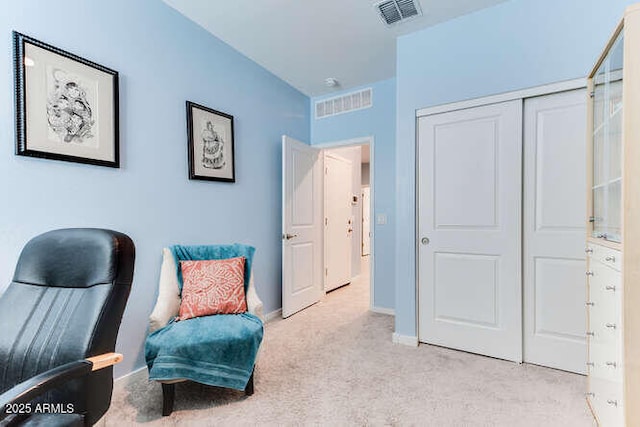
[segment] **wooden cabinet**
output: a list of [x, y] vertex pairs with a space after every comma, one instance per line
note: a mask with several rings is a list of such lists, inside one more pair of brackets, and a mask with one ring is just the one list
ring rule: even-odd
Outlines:
[[636, 403], [640, 397], [640, 120], [636, 116], [640, 114], [640, 4], [629, 7], [589, 77], [588, 84], [589, 100], [588, 104], [587, 179], [588, 192], [587, 253], [587, 289], [588, 387], [587, 400], [600, 426], [640, 426], [640, 406]]

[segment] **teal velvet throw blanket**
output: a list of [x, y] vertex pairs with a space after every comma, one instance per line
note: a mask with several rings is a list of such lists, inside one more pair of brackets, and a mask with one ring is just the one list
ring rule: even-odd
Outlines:
[[[185, 379], [209, 385], [244, 390], [252, 373], [257, 353], [263, 337], [263, 325], [260, 319], [249, 313], [241, 314], [222, 314], [199, 317], [181, 321], [172, 321], [164, 327], [150, 334], [145, 342], [145, 354], [150, 380], [162, 380]], [[242, 256], [246, 257], [245, 270], [245, 290], [247, 289], [250, 277], [252, 259], [255, 249], [250, 246], [236, 244], [212, 246], [174, 246], [170, 248], [178, 265], [180, 260], [196, 260], [223, 259]], [[178, 266], [178, 275], [180, 287], [183, 283]]]

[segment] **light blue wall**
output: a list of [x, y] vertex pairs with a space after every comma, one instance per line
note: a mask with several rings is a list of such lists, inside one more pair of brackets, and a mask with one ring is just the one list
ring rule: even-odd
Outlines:
[[397, 177], [396, 186], [396, 223], [403, 227], [397, 227], [396, 250], [396, 332], [402, 335], [416, 336], [415, 215], [415, 111], [421, 108], [586, 76], [621, 17], [625, 6], [634, 2], [627, 0], [511, 0], [504, 3], [398, 39], [397, 48], [397, 137], [396, 160]]
[[[369, 85], [350, 89], [346, 92], [362, 89], [369, 87], [373, 89], [373, 107], [316, 120], [313, 113], [314, 103], [319, 100], [340, 95], [346, 91], [333, 93], [329, 96], [313, 98], [311, 104], [311, 145], [369, 136], [374, 137], [374, 151], [371, 155], [374, 159], [374, 211], [371, 216], [372, 221], [375, 256], [374, 276], [375, 284], [374, 307], [391, 309], [395, 307], [394, 271], [395, 221], [395, 137], [396, 79], [389, 79]], [[375, 220], [378, 214], [386, 214], [388, 218], [386, 225], [378, 225]]]
[[[87, 226], [112, 228], [129, 234], [138, 246], [134, 284], [118, 340], [118, 350], [124, 352], [125, 361], [117, 367], [116, 375], [121, 375], [143, 365], [143, 346], [148, 317], [156, 298], [162, 247], [175, 243], [194, 244], [243, 242], [257, 247], [254, 269], [257, 289], [268, 313], [281, 307], [281, 241], [281, 135], [285, 133], [302, 140], [310, 139], [308, 98], [157, 0], [124, 0], [102, 1], [68, 0], [58, 1], [22, 0], [18, 2], [4, 2], [0, 16], [0, 197], [3, 203], [0, 215], [0, 292], [8, 285], [20, 250], [26, 241], [35, 235], [53, 228]], [[121, 169], [115, 169], [15, 156], [11, 35], [13, 29], [114, 69], [120, 71]], [[233, 115], [235, 119], [236, 184], [187, 180], [185, 100], [190, 100]]]

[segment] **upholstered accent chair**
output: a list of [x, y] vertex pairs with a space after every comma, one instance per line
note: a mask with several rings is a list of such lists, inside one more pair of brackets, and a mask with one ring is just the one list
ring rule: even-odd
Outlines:
[[[243, 390], [247, 396], [254, 393], [254, 367], [263, 332], [263, 305], [256, 292], [251, 261], [255, 248], [248, 246], [235, 244], [231, 245], [203, 246], [175, 246], [164, 248], [161, 268], [157, 301], [150, 318], [149, 330], [145, 350], [150, 380], [161, 382], [163, 394], [163, 416], [169, 416], [173, 410], [176, 383], [189, 380], [207, 385]], [[178, 262], [185, 259], [197, 260], [225, 259], [244, 255], [247, 259], [244, 275], [247, 312], [242, 314], [218, 314], [181, 320], [177, 320], [181, 303], [181, 287]], [[179, 247], [186, 258], [177, 258], [175, 247]]]
[[45, 233], [30, 240], [21, 252], [12, 282], [0, 297], [0, 414], [0, 425], [86, 426], [95, 424], [110, 407], [113, 383], [112, 365], [120, 361], [122, 356], [114, 353], [116, 338], [130, 291], [134, 269], [135, 249], [132, 240], [122, 233], [100, 229], [62, 229]]

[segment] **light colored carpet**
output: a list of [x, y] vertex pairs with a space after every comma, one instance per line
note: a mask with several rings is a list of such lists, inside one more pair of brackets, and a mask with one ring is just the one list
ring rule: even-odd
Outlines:
[[367, 277], [329, 294], [319, 303], [285, 320], [276, 320], [266, 324], [265, 337], [256, 368], [254, 396], [246, 397], [240, 392], [188, 383], [177, 384], [174, 412], [170, 417], [161, 417], [162, 396], [160, 384], [147, 382], [146, 376], [129, 382], [115, 390], [111, 407], [104, 420], [107, 426], [144, 425], [157, 426], [296, 425], [337, 425], [504, 426], [594, 426], [584, 399], [586, 377], [531, 365], [513, 363], [427, 345], [414, 348], [391, 343], [394, 317], [368, 312], [369, 296]]

